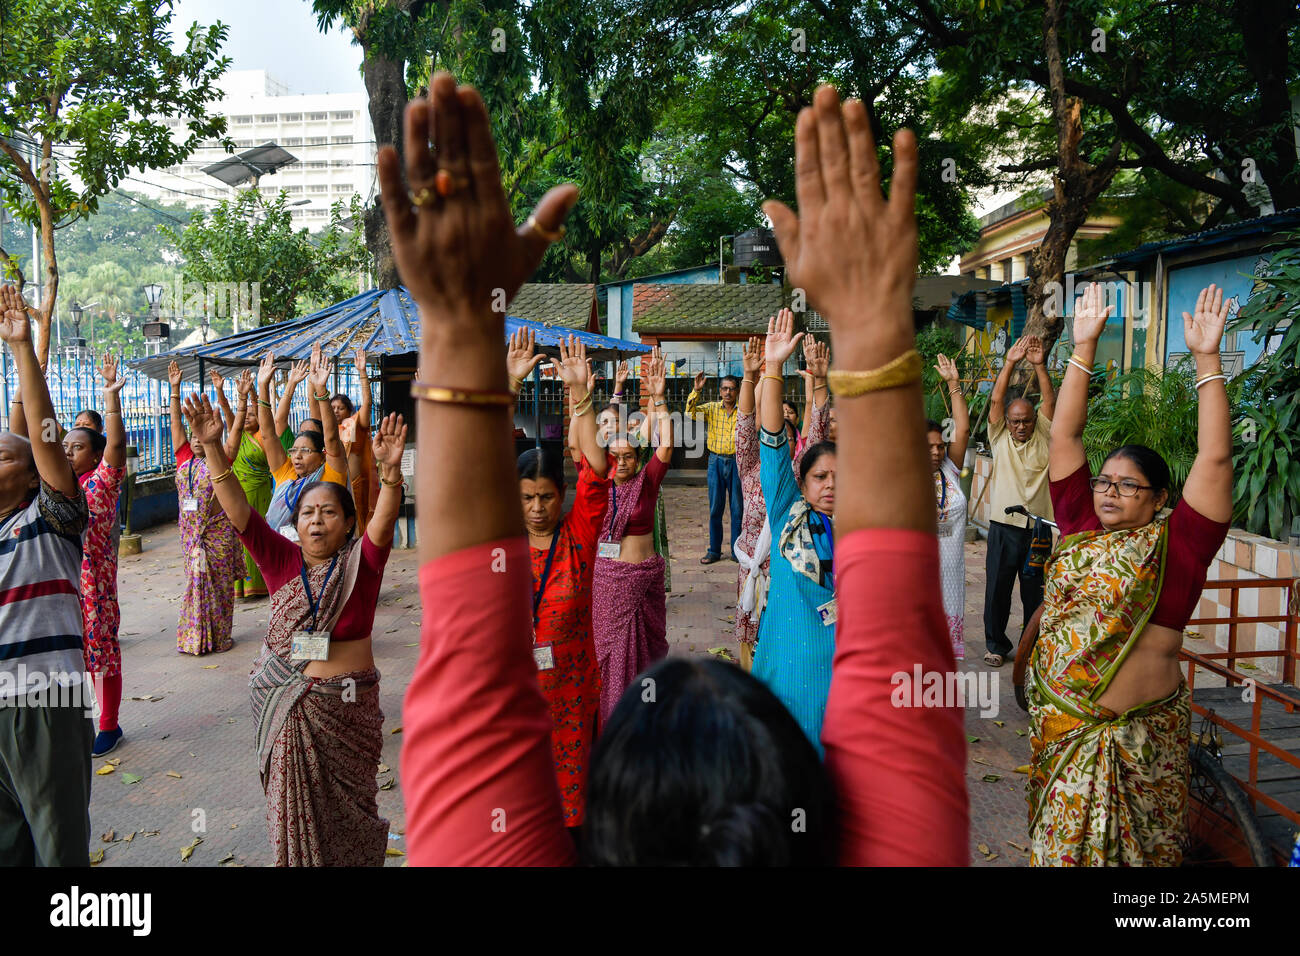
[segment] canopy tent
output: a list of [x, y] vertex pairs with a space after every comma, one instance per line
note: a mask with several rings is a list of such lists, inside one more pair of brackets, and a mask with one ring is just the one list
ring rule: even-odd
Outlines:
[[[233, 334], [202, 345], [174, 349], [128, 363], [152, 378], [166, 381], [169, 362], [178, 362], [186, 380], [193, 380], [213, 369], [228, 375], [258, 364], [269, 350], [279, 366], [286, 367], [297, 361], [309, 359], [314, 344], [319, 342], [327, 360], [349, 362], [355, 349], [363, 346], [371, 356], [413, 354], [419, 351], [421, 335], [419, 309], [403, 287], [389, 290], [370, 290], [302, 318]], [[651, 351], [649, 346], [578, 330], [556, 327], [510, 316], [507, 311], [505, 330], [507, 336], [523, 326], [534, 331], [539, 352], [557, 358], [561, 339], [573, 334], [586, 346], [588, 357], [596, 361], [613, 361]]]

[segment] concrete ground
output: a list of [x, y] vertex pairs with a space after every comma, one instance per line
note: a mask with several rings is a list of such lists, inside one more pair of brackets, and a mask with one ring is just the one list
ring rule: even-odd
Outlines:
[[[175, 652], [175, 626], [179, 610], [181, 554], [174, 524], [147, 530], [142, 555], [121, 558], [119, 576], [125, 689], [120, 718], [127, 739], [108, 759], [94, 760], [95, 775], [91, 806], [93, 859], [103, 850], [102, 866], [158, 866], [267, 865], [272, 861], [265, 827], [265, 804], [257, 772], [247, 679], [267, 623], [268, 601], [237, 602], [234, 626], [235, 648], [226, 654], [197, 658]], [[968, 779], [971, 807], [971, 862], [975, 865], [1021, 865], [1028, 859], [1023, 775], [1014, 771], [1028, 762], [1027, 721], [1012, 695], [1009, 663], [995, 672], [982, 663], [983, 542], [967, 544], [966, 669], [995, 677], [997, 713], [982, 717], [977, 706], [967, 708]], [[672, 654], [740, 653], [731, 628], [738, 566], [727, 560], [704, 568], [697, 562], [707, 547], [707, 501], [704, 487], [665, 485], [674, 589], [668, 596], [668, 638]], [[417, 660], [420, 621], [416, 552], [396, 550], [388, 563], [373, 630], [385, 722], [378, 808], [390, 822], [390, 866], [403, 863], [405, 822], [398, 769], [401, 740], [401, 701]], [[1019, 634], [1021, 612], [1014, 610], [1008, 634]]]

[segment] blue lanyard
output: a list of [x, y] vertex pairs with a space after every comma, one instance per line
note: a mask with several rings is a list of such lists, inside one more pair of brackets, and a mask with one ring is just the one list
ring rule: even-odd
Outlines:
[[[289, 511], [292, 516], [307, 481], [307, 476], [301, 478], [295, 479], [290, 488], [297, 489], [291, 502], [288, 502]], [[286, 493], [286, 500], [287, 502], [290, 494]]]
[[192, 457], [189, 462], [187, 474], [189, 493], [188, 497], [193, 498], [194, 494], [194, 481], [193, 474], [195, 459]]
[[[314, 633], [317, 623], [317, 618], [320, 600], [313, 595], [308, 579], [305, 561], [300, 570], [301, 579], [308, 599], [312, 618], [312, 625], [305, 629], [309, 633]], [[336, 565], [339, 556], [337, 551], [332, 559], [321, 587], [321, 598], [323, 596]]]
[[939, 510], [941, 513], [946, 509], [947, 491], [947, 485], [946, 476], [944, 475], [941, 467], [939, 474], [938, 474], [941, 492], [941, 498], [939, 504]]
[[534, 593], [533, 604], [533, 613], [534, 631], [537, 627], [540, 607], [549, 578], [557, 546], [563, 519], [562, 517], [553, 532], [552, 541], [547, 554], [541, 579]]

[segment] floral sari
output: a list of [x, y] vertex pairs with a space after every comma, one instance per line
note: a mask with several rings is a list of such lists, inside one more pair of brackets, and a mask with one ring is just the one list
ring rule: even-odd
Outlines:
[[[197, 655], [224, 652], [232, 647], [233, 583], [242, 576], [243, 564], [238, 536], [215, 496], [206, 460], [192, 457], [182, 466], [178, 466], [176, 482], [179, 500], [178, 523], [187, 574], [187, 584], [177, 631], [177, 652]], [[187, 501], [195, 501], [194, 510], [187, 509]]]
[[1114, 532], [1088, 531], [1065, 537], [1049, 560], [1040, 635], [1031, 656], [1028, 680], [1032, 757], [1028, 788], [1033, 866], [1179, 865], [1186, 828], [1190, 711], [1185, 684], [1165, 699], [1148, 702], [1119, 714], [1097, 704], [1133, 647], [1154, 611], [1162, 588], [1167, 542], [1167, 520], [1160, 518], [1141, 528]]

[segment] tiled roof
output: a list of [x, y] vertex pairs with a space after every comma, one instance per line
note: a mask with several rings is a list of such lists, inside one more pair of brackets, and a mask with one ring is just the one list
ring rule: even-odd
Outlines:
[[692, 333], [738, 334], [753, 335], [766, 333], [768, 319], [786, 304], [782, 287], [774, 284], [636, 284], [633, 288], [633, 330], [639, 334]]
[[508, 307], [508, 313], [513, 316], [558, 327], [583, 329], [587, 326], [594, 287], [591, 283], [525, 283]]

